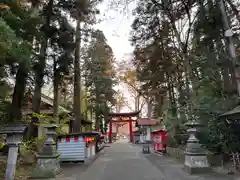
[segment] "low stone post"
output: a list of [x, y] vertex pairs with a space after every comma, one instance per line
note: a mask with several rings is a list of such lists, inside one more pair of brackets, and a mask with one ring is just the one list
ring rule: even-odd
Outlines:
[[5, 180], [14, 180], [16, 167], [18, 154], [19, 146], [23, 138], [23, 135], [25, 131], [27, 128], [27, 126], [23, 125], [7, 125], [9, 126], [1, 127], [0, 130], [0, 134], [5, 134], [7, 135], [6, 140], [6, 146], [7, 144], [9, 148], [8, 153], [7, 166], [5, 174]]
[[46, 132], [47, 137], [46, 141], [44, 143], [42, 150], [38, 153], [37, 158], [37, 163], [36, 168], [32, 175], [29, 179], [41, 179], [45, 178], [45, 179], [49, 178], [53, 178], [55, 177], [58, 172], [59, 174], [60, 168], [59, 159], [59, 155], [56, 151], [55, 145], [56, 145], [54, 138], [55, 138], [56, 134], [56, 130], [57, 126], [53, 125], [48, 125], [46, 126], [47, 130], [47, 134]]
[[142, 134], [144, 138], [144, 141], [142, 143], [142, 152], [145, 154], [149, 154], [150, 152], [150, 147], [151, 141], [150, 140], [146, 140], [147, 131], [147, 127], [143, 127], [142, 130]]
[[205, 173], [210, 171], [210, 167], [208, 162], [207, 155], [203, 148], [201, 146], [198, 139], [196, 137], [196, 133], [198, 132], [198, 128], [202, 126], [198, 123], [199, 122], [193, 121], [192, 122], [185, 124], [190, 128], [186, 131], [189, 133], [189, 138], [187, 141], [187, 143], [185, 153], [185, 161], [184, 165], [188, 172], [192, 174], [201, 173]]

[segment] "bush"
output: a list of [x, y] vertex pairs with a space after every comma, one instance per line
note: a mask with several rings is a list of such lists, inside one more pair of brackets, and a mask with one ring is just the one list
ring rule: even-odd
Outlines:
[[21, 162], [22, 160], [24, 164], [34, 163], [33, 162], [35, 161], [36, 153], [40, 151], [41, 151], [41, 149], [46, 138], [45, 136], [41, 136], [41, 137], [33, 139], [29, 141], [23, 142], [20, 144], [20, 152]]

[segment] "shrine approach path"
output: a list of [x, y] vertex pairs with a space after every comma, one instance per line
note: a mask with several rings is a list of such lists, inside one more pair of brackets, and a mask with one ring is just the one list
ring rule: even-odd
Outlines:
[[159, 156], [154, 154], [146, 155], [142, 154], [140, 146], [136, 145], [132, 145], [123, 140], [118, 142], [111, 145], [111, 147], [106, 148], [100, 157], [94, 161], [92, 165], [84, 172], [79, 175], [77, 180], [235, 180], [230, 176], [220, 175], [216, 174], [197, 176], [190, 175], [182, 169], [182, 164], [176, 162], [168, 157]]

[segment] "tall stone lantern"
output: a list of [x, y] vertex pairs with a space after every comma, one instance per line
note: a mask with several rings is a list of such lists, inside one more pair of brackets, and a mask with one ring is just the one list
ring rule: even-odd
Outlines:
[[59, 159], [59, 155], [56, 151], [55, 144], [56, 146], [55, 138], [56, 134], [56, 130], [57, 126], [56, 125], [48, 124], [50, 125], [45, 125], [45, 127], [47, 130], [46, 137], [47, 135], [47, 137], [40, 152], [37, 155], [37, 163], [36, 168], [32, 175], [29, 179], [36, 179], [53, 178], [55, 177], [58, 172], [59, 174], [60, 168]]
[[209, 172], [210, 171], [210, 167], [208, 161], [206, 152], [204, 150], [196, 137], [196, 133], [199, 132], [199, 128], [203, 125], [199, 124], [197, 121], [191, 121], [190, 123], [189, 121], [186, 125], [188, 128], [187, 132], [189, 133], [189, 139], [188, 137], [185, 153], [185, 160], [184, 165], [188, 172], [192, 174]]
[[24, 134], [27, 128], [27, 125], [15, 124], [10, 124], [12, 125], [2, 126], [0, 128], [0, 135], [3, 134], [7, 135], [6, 136], [6, 146], [7, 144], [9, 148], [8, 153], [7, 166], [5, 174], [5, 180], [14, 180], [15, 178], [15, 173], [18, 155], [19, 149], [19, 145], [22, 141]]

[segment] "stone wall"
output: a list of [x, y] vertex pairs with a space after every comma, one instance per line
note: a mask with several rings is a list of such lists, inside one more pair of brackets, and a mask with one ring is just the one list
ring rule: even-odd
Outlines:
[[[172, 157], [179, 159], [180, 161], [184, 161], [184, 150], [177, 148], [175, 148], [167, 147], [167, 154]], [[222, 164], [222, 157], [221, 155], [217, 155], [209, 154], [207, 155], [209, 163], [212, 166], [221, 166]]]

